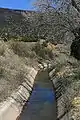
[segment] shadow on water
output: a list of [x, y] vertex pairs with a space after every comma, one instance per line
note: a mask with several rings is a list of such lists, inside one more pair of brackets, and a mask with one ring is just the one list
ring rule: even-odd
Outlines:
[[51, 82], [48, 77], [47, 71], [43, 71], [39, 73], [38, 73], [36, 77], [32, 93], [28, 102], [27, 101], [23, 108], [22, 112], [20, 116], [20, 120], [56, 120], [56, 106], [55, 95], [53, 90], [53, 86]]

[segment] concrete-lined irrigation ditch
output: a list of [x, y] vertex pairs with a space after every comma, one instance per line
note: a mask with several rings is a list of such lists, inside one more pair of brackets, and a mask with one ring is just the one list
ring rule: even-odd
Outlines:
[[[52, 120], [59, 120], [60, 116], [63, 115], [64, 111], [62, 110], [62, 106], [58, 103], [61, 101], [59, 91], [59, 89], [57, 91], [57, 80], [56, 82], [53, 78], [53, 75], [55, 71], [55, 69], [50, 69], [52, 70], [48, 71], [47, 67], [46, 70], [39, 70], [39, 71], [33, 68], [29, 68], [29, 72], [26, 77], [25, 81], [18, 87], [17, 91], [14, 91], [14, 93], [12, 93], [11, 97], [8, 98], [4, 103], [0, 104], [0, 120], [16, 120], [18, 116], [20, 116], [19, 120], [35, 120], [40, 119], [45, 120], [43, 119]], [[54, 92], [56, 92], [56, 97], [54, 93]], [[35, 100], [41, 100], [36, 102]], [[25, 115], [26, 112], [26, 117]], [[60, 87], [59, 85], [58, 89], [59, 87]], [[66, 118], [65, 120], [67, 120]], [[36, 106], [38, 107], [35, 107]]]
[[56, 120], [57, 117], [56, 112], [56, 106], [55, 95], [53, 86], [50, 80], [49, 79], [48, 73], [47, 69], [45, 70], [39, 71], [34, 82], [34, 85], [32, 93], [30, 98], [28, 102], [28, 103], [25, 104], [20, 115], [20, 116], [19, 120], [27, 120], [25, 119], [30, 120]]

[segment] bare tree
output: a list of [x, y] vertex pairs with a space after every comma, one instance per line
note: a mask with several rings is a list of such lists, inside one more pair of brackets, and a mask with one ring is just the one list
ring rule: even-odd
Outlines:
[[[53, 16], [55, 10], [56, 15], [55, 16], [55, 17], [57, 24], [58, 22], [60, 27], [61, 26], [64, 26], [64, 32], [65, 31], [64, 33], [67, 31], [69, 31], [73, 33], [75, 37], [77, 37], [75, 36], [79, 33], [79, 29], [78, 29], [80, 25], [80, 18], [79, 20], [80, 16], [80, 12], [79, 5], [78, 5], [79, 3], [80, 5], [79, 0], [77, 0], [77, 3], [76, 0], [54, 0], [56, 1], [52, 0], [36, 0], [35, 5], [38, 11], [39, 11], [46, 14], [43, 15], [47, 17], [46, 18], [45, 21], [46, 19], [50, 20], [53, 20], [51, 22], [52, 25], [54, 21], [54, 18], [51, 19], [51, 16]], [[57, 22], [56, 16], [57, 15], [58, 15], [57, 18], [60, 20], [62, 19], [62, 21], [60, 21], [60, 23], [59, 22], [58, 20]], [[77, 27], [77, 31], [75, 30]], [[60, 37], [62, 34], [61, 32]], [[53, 25], [54, 27], [56, 26], [54, 25]], [[51, 14], [52, 12], [53, 14]], [[56, 32], [57, 34], [57, 31]], [[66, 31], [65, 30], [66, 29]]]
[[77, 38], [77, 34], [80, 38], [80, 34], [79, 36], [80, 32], [79, 34], [80, 30], [80, 7], [79, 9], [80, 4], [79, 0], [55, 0], [55, 4], [57, 5], [57, 9], [59, 12], [63, 12], [65, 16], [65, 17], [68, 22], [69, 23], [71, 32], [73, 33], [76, 38]]

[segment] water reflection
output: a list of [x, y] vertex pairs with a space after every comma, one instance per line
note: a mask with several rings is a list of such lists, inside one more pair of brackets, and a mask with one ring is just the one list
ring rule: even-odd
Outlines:
[[52, 104], [55, 98], [55, 95], [53, 91], [53, 88], [49, 88], [43, 87], [37, 84], [34, 86], [34, 89], [31, 96], [30, 100], [28, 104], [33, 103], [37, 103], [35, 104], [45, 102], [47, 101]]
[[37, 83], [39, 84], [35, 84], [32, 94], [29, 101], [25, 107], [23, 112], [20, 118], [20, 120], [55, 120], [55, 113], [56, 115], [55, 110], [56, 112], [55, 107], [55, 95], [53, 91], [53, 87], [49, 86], [47, 85], [49, 84], [43, 83], [45, 84], [41, 84]]

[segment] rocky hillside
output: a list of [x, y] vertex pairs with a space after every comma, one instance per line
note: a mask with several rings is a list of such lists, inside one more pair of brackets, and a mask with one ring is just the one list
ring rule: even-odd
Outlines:
[[[6, 33], [12, 36], [17, 36], [15, 35], [19, 36], [23, 36], [29, 34], [30, 30], [30, 20], [29, 22], [28, 17], [32, 15], [34, 13], [30, 11], [17, 10], [13, 10], [0, 8], [0, 36], [2, 36], [6, 34]], [[26, 17], [27, 15], [27, 19]]]
[[33, 11], [14, 10], [8, 9], [0, 8], [0, 36], [3, 37], [7, 36], [9, 39], [9, 37], [13, 37], [17, 36], [15, 37], [25, 36], [37, 38], [44, 38], [55, 42], [62, 43], [60, 42], [65, 42], [65, 41], [69, 42], [73, 39], [73, 35], [69, 29], [70, 27], [66, 20], [65, 19], [63, 14], [60, 14], [55, 11], [57, 10], [54, 10], [50, 13], [43, 14], [37, 13]]

